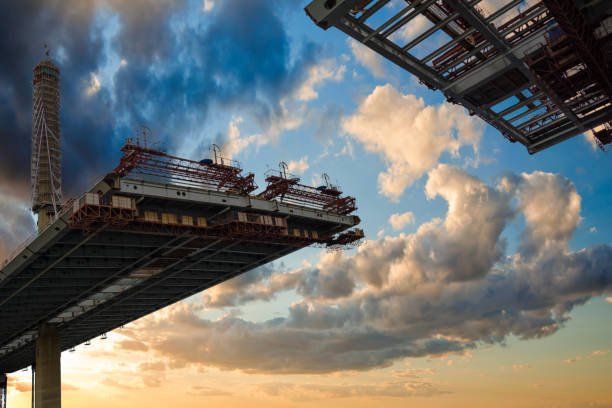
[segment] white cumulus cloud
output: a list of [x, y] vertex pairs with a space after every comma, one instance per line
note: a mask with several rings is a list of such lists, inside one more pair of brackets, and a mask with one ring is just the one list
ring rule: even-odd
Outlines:
[[228, 125], [227, 138], [223, 145], [223, 154], [229, 158], [231, 158], [235, 156], [252, 144], [257, 143], [260, 137], [257, 135], [242, 136], [238, 126], [244, 121], [241, 117], [236, 117], [231, 119], [230, 123]]
[[423, 99], [410, 94], [406, 95], [399, 92], [391, 84], [377, 86], [367, 98], [362, 102], [354, 115], [345, 118], [342, 124], [344, 130], [354, 139], [362, 143], [367, 150], [379, 153], [385, 160], [388, 169], [378, 176], [381, 193], [396, 201], [404, 190], [427, 172], [434, 168], [443, 152], [448, 152], [455, 156], [459, 156], [459, 149], [463, 146], [471, 146], [476, 150], [485, 126], [479, 121], [467, 114], [464, 108], [446, 103], [435, 106], [426, 106]]
[[413, 212], [406, 212], [401, 214], [397, 213], [391, 215], [389, 219], [389, 223], [390, 223], [394, 230], [400, 230], [407, 225], [414, 223], [415, 220]]
[[408, 23], [404, 25], [392, 35], [392, 40], [397, 43], [408, 43], [429, 28], [432, 24], [426, 17], [420, 14]]
[[[251, 373], [321, 373], [362, 370], [388, 366], [406, 357], [462, 355], [483, 344], [503, 343], [506, 338], [533, 339], [551, 335], [564, 326], [573, 308], [596, 296], [612, 292], [612, 247], [606, 244], [570, 252], [567, 243], [578, 224], [580, 203], [574, 185], [562, 176], [539, 172], [511, 176], [492, 187], [454, 167], [441, 165], [430, 171], [425, 190], [428, 197], [440, 196], [449, 203], [445, 217], [424, 223], [414, 233], [368, 241], [353, 254], [334, 252], [324, 254], [318, 263], [290, 271], [280, 270], [272, 266], [259, 268], [203, 293], [201, 305], [179, 304], [135, 323], [125, 335], [144, 344], [156, 359], [176, 366], [215, 367], [221, 369], [236, 369]], [[266, 301], [285, 291], [294, 291], [298, 298], [290, 307], [286, 316], [258, 322], [249, 321], [232, 312], [214, 321], [200, 315], [201, 308], [238, 306], [257, 300]], [[502, 232], [516, 216], [523, 214], [526, 220], [517, 253], [507, 254]], [[553, 228], [546, 214], [569, 214]], [[397, 380], [425, 374], [405, 370], [396, 374]], [[605, 356], [609, 350], [598, 350], [575, 360]], [[534, 190], [542, 183], [552, 185], [540, 194]], [[517, 364], [513, 369], [527, 369], [527, 364]]]
[[202, 7], [202, 11], [207, 12], [208, 12], [212, 11], [215, 5], [214, 0], [204, 0], [203, 3]]
[[90, 80], [86, 89], [85, 92], [88, 97], [90, 97], [98, 93], [101, 88], [101, 83], [98, 77], [95, 73], [91, 72], [90, 75]]
[[318, 64], [314, 64], [308, 69], [308, 73], [306, 79], [298, 88], [296, 92], [297, 99], [301, 101], [309, 101], [317, 98], [318, 94], [315, 88], [321, 85], [326, 81], [332, 81], [339, 82], [343, 80], [346, 69], [345, 64], [339, 65], [335, 59], [326, 59]]
[[5, 261], [19, 245], [23, 243], [36, 229], [34, 218], [30, 208], [30, 203], [26, 201], [22, 201], [15, 196], [12, 191], [8, 191], [0, 185], [0, 270]]
[[350, 47], [353, 55], [357, 61], [372, 73], [376, 77], [382, 77], [386, 76], [386, 71], [383, 65], [383, 58], [378, 54], [366, 46], [355, 40], [349, 38], [348, 41]]
[[296, 161], [290, 161], [287, 163], [288, 167], [288, 170], [293, 173], [303, 174], [309, 167], [308, 160], [308, 156], [305, 156], [300, 159]]

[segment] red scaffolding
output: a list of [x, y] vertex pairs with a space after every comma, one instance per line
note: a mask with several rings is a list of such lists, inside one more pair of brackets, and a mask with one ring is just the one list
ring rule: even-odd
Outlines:
[[97, 193], [87, 193], [77, 200], [72, 200], [73, 211], [70, 219], [72, 227], [90, 231], [101, 225], [106, 224], [110, 229], [115, 228], [120, 229], [125, 227], [136, 219], [136, 207], [133, 199], [108, 195], [102, 199]]
[[571, 42], [574, 49], [586, 66], [586, 72], [604, 91], [608, 96], [612, 98], [612, 78], [610, 78], [610, 67], [601, 47], [601, 42], [595, 37], [594, 32], [596, 26], [588, 23], [585, 17], [576, 7], [575, 1], [571, 0], [542, 0]]
[[[584, 118], [610, 105], [612, 94], [612, 84], [609, 78], [609, 68], [596, 39], [593, 35], [594, 26], [590, 25], [577, 9], [572, 1], [560, 0], [544, 0], [543, 2], [554, 17], [560, 27], [547, 38], [547, 43], [537, 50], [526, 55], [526, 62], [539, 88], [546, 91], [553, 103], [548, 105], [545, 113], [537, 116], [528, 122], [524, 129], [529, 132], [535, 132], [542, 124], [558, 123], [561, 127], [561, 122], [557, 120], [562, 113], [560, 108], [566, 106], [577, 118]], [[601, 148], [608, 141], [605, 128], [596, 137]]]
[[[456, 19], [456, 23], [464, 32], [469, 30], [475, 31], [456, 45], [432, 61], [432, 66], [448, 80], [454, 80], [469, 72], [486, 61], [499, 54], [499, 50], [491, 45], [483, 47], [481, 45], [485, 40], [481, 33], [475, 30], [463, 19]], [[514, 45], [538, 30], [544, 27], [551, 21], [552, 17], [542, 2], [538, 2], [505, 21], [495, 29], [504, 36], [504, 40], [510, 45]], [[442, 1], [443, 7], [438, 6], [447, 16], [452, 14], [453, 7]], [[464, 34], [447, 29], [445, 32], [454, 40]], [[434, 23], [438, 20], [430, 19]]]
[[[128, 175], [159, 182], [169, 182], [173, 184], [241, 194], [246, 195], [257, 189], [252, 172], [242, 176], [242, 170], [235, 162], [222, 159], [220, 160], [205, 159], [200, 162], [169, 155], [160, 151], [134, 144], [129, 141], [121, 150], [124, 152], [119, 164], [112, 173], [121, 177]], [[226, 161], [237, 165], [226, 165]]]
[[[103, 227], [109, 231], [127, 231], [135, 233], [162, 235], [178, 235], [186, 233], [207, 238], [238, 239], [279, 243], [301, 247], [313, 244], [320, 244], [334, 249], [355, 246], [364, 239], [363, 229], [356, 229], [338, 234], [323, 234], [318, 230], [288, 225], [286, 218], [254, 212], [230, 211], [212, 218], [203, 223], [193, 223], [193, 216], [177, 214], [162, 214], [161, 220], [157, 213], [151, 218], [146, 216], [147, 210], [138, 211], [134, 199], [109, 195], [99, 196], [95, 193], [86, 193], [83, 197], [74, 201], [70, 224], [72, 228], [88, 231]], [[138, 215], [139, 211], [145, 215]]]
[[601, 150], [605, 151], [605, 145], [612, 143], [612, 123], [609, 122], [597, 128], [593, 129], [593, 135], [598, 146]]
[[269, 171], [265, 179], [268, 184], [265, 190], [257, 195], [258, 198], [269, 200], [278, 197], [281, 201], [299, 204], [344, 215], [349, 214], [357, 209], [355, 197], [348, 196], [342, 197], [342, 192], [337, 187], [326, 182], [326, 185], [314, 188], [300, 183], [300, 178], [286, 173], [286, 165], [284, 168], [281, 163], [282, 171]]

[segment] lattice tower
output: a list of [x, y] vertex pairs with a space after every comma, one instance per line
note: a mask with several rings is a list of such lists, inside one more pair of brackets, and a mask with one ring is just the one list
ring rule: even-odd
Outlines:
[[46, 60], [39, 63], [33, 68], [33, 96], [31, 154], [31, 170], [32, 204], [33, 211], [39, 213], [43, 210], [50, 215], [55, 215], [62, 204], [61, 181], [60, 119], [59, 112], [60, 104], [59, 77], [60, 73], [59, 68], [50, 61]]

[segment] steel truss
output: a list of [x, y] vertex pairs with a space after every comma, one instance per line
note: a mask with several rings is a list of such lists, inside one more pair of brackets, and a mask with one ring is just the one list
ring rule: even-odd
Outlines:
[[[480, 0], [405, 0], [406, 5], [398, 11], [390, 8], [393, 3], [386, 0], [314, 0], [304, 9], [314, 22], [324, 29], [334, 26], [419, 78], [420, 82], [432, 89], [442, 91], [449, 102], [460, 104], [495, 127], [510, 141], [523, 143], [531, 154], [612, 120], [612, 107], [603, 101], [603, 95], [593, 95], [595, 88], [587, 86], [578, 90], [582, 96], [567, 100], [560, 99], [547, 84], [528, 64], [527, 57], [549, 44], [557, 23], [574, 45], [577, 54], [584, 62], [592, 82], [608, 96], [612, 74], [606, 62], [606, 56], [593, 36], [593, 26], [586, 25], [584, 18], [572, 0], [544, 0], [517, 11], [523, 0], [508, 0], [503, 6], [487, 15], [479, 7]], [[419, 16], [425, 17], [431, 25], [412, 38], [404, 39], [399, 33]], [[581, 87], [580, 82], [576, 81], [572, 86]], [[441, 42], [433, 51], [428, 49]]]
[[176, 185], [203, 188], [219, 191], [246, 195], [255, 190], [257, 186], [254, 181], [254, 176], [251, 172], [242, 176], [242, 169], [237, 166], [228, 165], [210, 160], [204, 160], [200, 162], [169, 155], [160, 151], [130, 143], [126, 143], [122, 149], [124, 153], [119, 164], [112, 173], [121, 177], [128, 175], [159, 182], [169, 182]]
[[[32, 201], [35, 206], [39, 204], [51, 204], [56, 219], [63, 202], [61, 183], [61, 162], [60, 137], [51, 130], [47, 124], [46, 118], [47, 114], [45, 104], [41, 95], [38, 96], [33, 105], [33, 126], [32, 149], [32, 178], [31, 182], [32, 188]], [[41, 186], [39, 183], [41, 172], [48, 173], [50, 180], [43, 180], [50, 191], [41, 191]]]
[[326, 179], [326, 185], [316, 188], [299, 183], [301, 178], [288, 174], [284, 168], [280, 172], [272, 171], [268, 172], [265, 180], [268, 184], [265, 190], [257, 195], [258, 198], [270, 200], [278, 197], [281, 201], [304, 205], [311, 207], [336, 213], [346, 215], [357, 210], [355, 197], [348, 196], [342, 197], [342, 192], [337, 187], [332, 185]]
[[[315, 230], [300, 228], [292, 228], [285, 223], [276, 225], [265, 222], [265, 216], [249, 213], [249, 218], [238, 216], [239, 212], [233, 211], [225, 213], [211, 220], [209, 225], [201, 226], [192, 224], [170, 223], [155, 221], [149, 221], [141, 217], [137, 217], [135, 208], [129, 209], [113, 207], [108, 205], [89, 204], [85, 203], [71, 215], [71, 228], [81, 229], [87, 233], [102, 228], [108, 231], [130, 232], [151, 235], [166, 235], [177, 236], [188, 235], [192, 237], [215, 240], [221, 239], [228, 240], [247, 240], [253, 242], [259, 242], [272, 243], [302, 247], [314, 244], [323, 244], [329, 247], [349, 246], [364, 238], [363, 231], [359, 229], [338, 235], [326, 236]], [[100, 267], [109, 267], [108, 262], [103, 262]]]

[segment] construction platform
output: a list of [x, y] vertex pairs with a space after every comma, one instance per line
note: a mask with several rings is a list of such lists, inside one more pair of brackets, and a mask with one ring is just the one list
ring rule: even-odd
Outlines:
[[508, 141], [522, 143], [532, 154], [590, 130], [601, 148], [612, 141], [612, 2], [608, 0], [509, 0], [489, 3], [498, 4], [498, 9], [486, 9], [482, 0], [314, 0], [304, 10], [323, 29], [335, 27], [419, 78], [420, 82], [431, 89], [442, 91], [449, 102], [462, 105], [473, 115], [478, 116], [500, 131]]
[[354, 228], [361, 220], [350, 213], [356, 209], [354, 198], [345, 196], [334, 186], [309, 187], [299, 184], [298, 178], [279, 171], [276, 176], [268, 175], [268, 187], [258, 196], [250, 194], [257, 188], [252, 174], [243, 174], [237, 163], [216, 157], [195, 161], [170, 156], [162, 152], [141, 146], [128, 140], [119, 166], [89, 189], [81, 198], [67, 202], [48, 226], [7, 260], [0, 271], [0, 373], [9, 373], [34, 364], [38, 335], [49, 327], [58, 332], [61, 350], [67, 350], [166, 306], [310, 245], [333, 247], [355, 244], [363, 238], [363, 230]]

